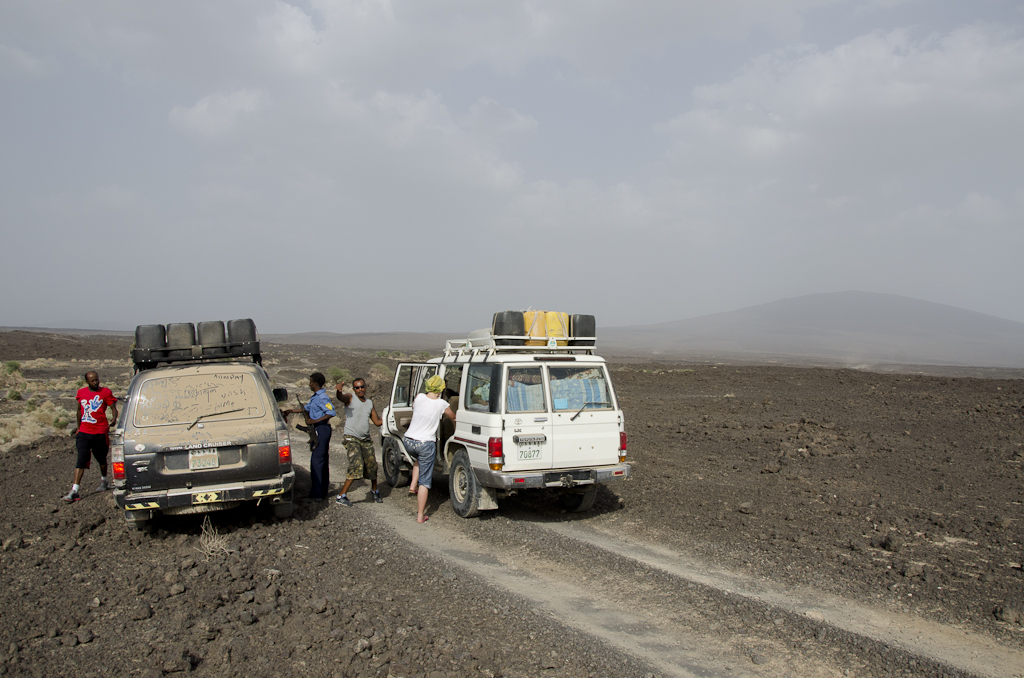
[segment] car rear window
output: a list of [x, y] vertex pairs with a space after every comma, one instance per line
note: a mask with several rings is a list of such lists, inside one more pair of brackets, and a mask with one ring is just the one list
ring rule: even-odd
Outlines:
[[549, 367], [551, 395], [554, 411], [604, 409], [612, 409], [612, 405], [605, 373], [601, 367], [592, 367], [575, 366], [571, 367]]
[[524, 412], [542, 412], [547, 410], [542, 370], [538, 367], [509, 367], [507, 380], [506, 411], [511, 413]]
[[252, 374], [238, 373], [222, 373], [218, 374], [187, 374], [160, 376], [147, 379], [141, 385], [133, 417], [133, 423], [136, 428], [198, 422], [208, 422], [263, 417], [266, 411], [258, 383]]

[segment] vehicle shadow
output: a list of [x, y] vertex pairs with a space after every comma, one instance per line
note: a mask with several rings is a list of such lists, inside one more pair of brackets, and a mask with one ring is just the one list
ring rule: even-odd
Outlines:
[[[562, 489], [528, 490], [512, 496], [499, 499], [499, 508], [495, 510], [482, 511], [478, 518], [482, 520], [489, 520], [501, 516], [512, 520], [532, 522], [572, 522], [590, 519], [598, 515], [611, 514], [621, 511], [624, 507], [616, 493], [603, 484], [598, 484], [597, 495], [592, 509], [579, 512], [568, 510], [561, 504]], [[439, 507], [450, 501], [448, 480], [448, 476], [436, 476], [428, 504], [428, 510], [433, 501]]]

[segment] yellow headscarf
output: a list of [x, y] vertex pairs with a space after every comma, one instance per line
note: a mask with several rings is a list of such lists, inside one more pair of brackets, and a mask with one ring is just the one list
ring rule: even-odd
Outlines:
[[442, 393], [445, 387], [445, 381], [440, 375], [434, 375], [428, 378], [425, 383], [427, 393]]

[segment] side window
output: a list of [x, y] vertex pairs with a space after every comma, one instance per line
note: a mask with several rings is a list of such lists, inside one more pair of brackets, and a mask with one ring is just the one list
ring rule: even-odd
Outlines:
[[506, 388], [506, 412], [543, 412], [547, 410], [544, 388], [542, 369], [538, 367], [509, 367]]
[[420, 393], [425, 392], [425, 380], [437, 373], [437, 365], [431, 365], [401, 364], [399, 368], [397, 374], [391, 402], [392, 406], [401, 407], [411, 406], [412, 400]]
[[446, 399], [453, 395], [455, 396], [459, 395], [461, 386], [464, 365], [446, 365], [444, 375], [446, 389], [450, 392], [443, 394]]
[[469, 366], [467, 371], [466, 402], [461, 406], [472, 411], [496, 413], [500, 411], [500, 374], [501, 366], [497, 364], [474, 364]]

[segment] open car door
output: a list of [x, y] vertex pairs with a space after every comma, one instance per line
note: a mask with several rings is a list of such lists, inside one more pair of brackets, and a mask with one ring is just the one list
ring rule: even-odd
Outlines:
[[391, 436], [403, 437], [408, 428], [412, 418], [412, 406], [416, 396], [425, 392], [425, 381], [437, 373], [438, 364], [416, 363], [400, 363], [397, 369], [392, 391], [388, 417], [385, 423]]

